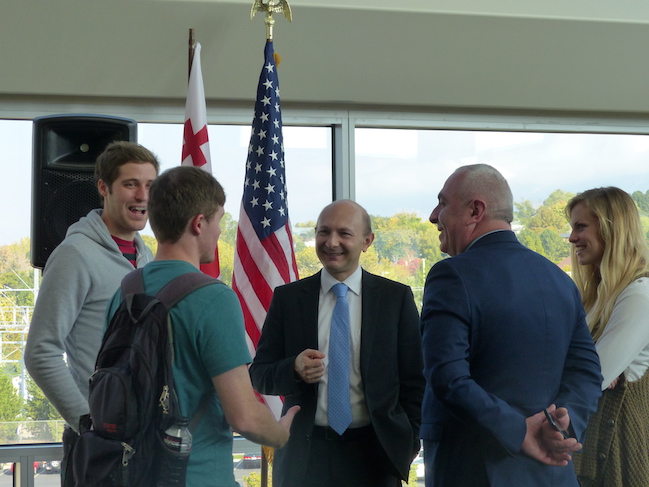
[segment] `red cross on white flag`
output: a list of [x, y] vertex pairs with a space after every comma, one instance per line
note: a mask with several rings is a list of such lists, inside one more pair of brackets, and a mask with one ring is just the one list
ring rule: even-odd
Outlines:
[[[201, 46], [198, 42], [195, 47], [190, 73], [186, 104], [181, 165], [200, 167], [211, 174], [212, 172], [208, 135], [205, 94], [200, 59]], [[220, 277], [220, 267], [217, 247], [214, 261], [209, 264], [201, 264], [201, 270], [205, 273], [214, 277]]]
[[201, 46], [198, 42], [195, 47], [194, 55], [190, 73], [185, 113], [184, 134], [184, 139], [182, 153], [182, 165], [197, 166], [211, 173], [212, 172], [209, 146], [205, 97], [200, 58]]

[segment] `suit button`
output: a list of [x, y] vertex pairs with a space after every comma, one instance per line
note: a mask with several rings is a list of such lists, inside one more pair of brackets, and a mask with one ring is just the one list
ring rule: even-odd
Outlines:
[[613, 419], [609, 419], [606, 423], [607, 426], [610, 427], [614, 427], [616, 423], [617, 422]]
[[607, 456], [607, 454], [605, 453], [599, 453], [598, 455], [598, 459], [603, 461], [606, 460]]

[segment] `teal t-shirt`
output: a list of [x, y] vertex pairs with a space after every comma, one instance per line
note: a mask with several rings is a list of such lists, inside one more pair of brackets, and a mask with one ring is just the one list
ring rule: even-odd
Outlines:
[[[245, 339], [244, 323], [241, 308], [236, 294], [227, 285], [210, 285], [197, 290], [178, 303], [171, 311], [173, 332], [174, 364], [173, 368], [175, 385], [182, 413], [190, 418], [194, 415], [201, 399], [206, 392], [215, 390], [211, 378], [252, 361]], [[193, 445], [187, 472], [187, 486], [236, 487], [233, 471], [231, 430], [225, 419], [218, 397], [215, 393], [210, 407], [193, 433]], [[185, 261], [154, 261], [144, 267], [145, 292], [154, 295], [170, 280], [184, 273], [201, 271]], [[107, 323], [122, 302], [119, 289], [107, 308]]]

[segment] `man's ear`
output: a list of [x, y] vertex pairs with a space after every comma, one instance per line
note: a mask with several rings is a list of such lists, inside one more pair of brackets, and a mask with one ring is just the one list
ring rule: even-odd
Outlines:
[[375, 237], [375, 233], [371, 232], [369, 234], [365, 236], [363, 246], [361, 251], [366, 252], [373, 242]]
[[202, 231], [202, 227], [205, 222], [205, 218], [203, 214], [198, 214], [191, 219], [188, 225], [191, 233], [195, 235], [200, 235]]
[[103, 198], [105, 198], [109, 191], [108, 185], [101, 179], [99, 179], [97, 183], [97, 187], [98, 191]]
[[471, 211], [471, 221], [476, 223], [483, 220], [486, 214], [487, 209], [486, 204], [483, 200], [476, 199], [472, 201], [470, 205]]

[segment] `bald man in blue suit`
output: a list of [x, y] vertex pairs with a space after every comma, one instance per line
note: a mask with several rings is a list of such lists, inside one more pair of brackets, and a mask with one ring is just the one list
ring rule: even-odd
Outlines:
[[[571, 279], [554, 264], [519, 243], [510, 226], [513, 216], [513, 200], [511, 190], [502, 175], [490, 165], [479, 164], [459, 168], [446, 182], [430, 219], [440, 230], [440, 248], [452, 258], [440, 261], [431, 269], [426, 283], [422, 313], [423, 349], [427, 384], [423, 405], [421, 435], [424, 442], [427, 487], [502, 487], [579, 486], [569, 454], [581, 448], [580, 442], [589, 417], [596, 409], [601, 390], [600, 364], [587, 326], [579, 293]], [[546, 407], [559, 428], [566, 431], [568, 438], [552, 428], [543, 411]]]

